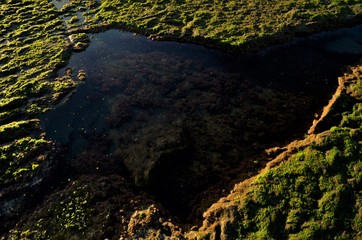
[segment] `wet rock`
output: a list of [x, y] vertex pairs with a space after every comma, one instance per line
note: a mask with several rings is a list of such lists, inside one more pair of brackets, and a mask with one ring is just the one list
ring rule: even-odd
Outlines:
[[89, 41], [90, 43], [89, 37], [84, 33], [74, 33], [76, 34], [72, 34], [69, 36], [69, 40], [75, 52], [79, 52], [84, 51], [89, 45]]
[[77, 76], [78, 80], [83, 81], [85, 81], [87, 76], [86, 77], [86, 73], [85, 70], [81, 69], [80, 71], [79, 69]]
[[71, 68], [67, 68], [65, 71], [65, 75], [64, 76], [69, 79], [71, 79], [73, 75], [73, 69]]

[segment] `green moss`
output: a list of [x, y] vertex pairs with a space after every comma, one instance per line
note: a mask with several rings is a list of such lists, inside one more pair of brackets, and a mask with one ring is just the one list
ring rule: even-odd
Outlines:
[[353, 108], [352, 112], [345, 112], [343, 115], [342, 124], [341, 122], [342, 126], [346, 127], [355, 128], [359, 128], [362, 124], [362, 103], [358, 103], [354, 105]]
[[348, 90], [350, 95], [354, 97], [355, 104], [340, 106], [345, 112], [340, 124], [336, 123], [331, 129], [319, 135], [318, 139], [290, 156], [287, 161], [259, 176], [249, 190], [239, 211], [239, 220], [233, 234], [241, 239], [355, 239], [359, 237], [362, 230], [361, 218], [362, 200], [360, 193], [360, 187], [362, 183], [362, 160], [361, 107], [360, 98], [355, 94], [361, 90], [360, 77], [352, 76], [358, 81], [347, 83], [352, 91]]
[[[362, 139], [355, 139], [347, 129], [335, 129], [332, 133], [328, 135], [322, 145], [317, 145], [302, 150], [294, 155], [289, 161], [259, 177], [255, 184], [250, 190], [245, 204], [241, 212], [242, 217], [249, 220], [248, 225], [239, 224], [239, 235], [241, 239], [247, 238], [251, 239], [257, 236], [259, 237], [254, 239], [280, 239], [280, 237], [294, 239], [332, 239], [348, 232], [350, 237], [355, 236], [360, 230], [356, 231], [352, 219], [357, 216], [360, 209], [353, 205], [357, 202], [358, 186], [361, 182], [350, 169], [359, 164], [362, 157], [362, 146], [357, 142]], [[318, 150], [322, 147], [329, 150], [324, 151]], [[353, 178], [354, 185], [349, 185]]]
[[51, 83], [49, 80], [51, 72], [57, 67], [65, 63], [69, 56], [65, 50], [67, 44], [66, 39], [60, 35], [64, 29], [61, 21], [57, 16], [57, 12], [49, 1], [39, 1], [35, 3], [32, 1], [26, 1], [21, 4], [10, 2], [2, 4], [0, 12], [1, 24], [5, 27], [5, 31], [2, 35], [7, 40], [7, 44], [0, 44], [0, 55], [7, 57], [1, 59], [0, 72], [0, 96], [9, 98], [30, 97], [38, 96], [50, 93], [52, 89]]
[[0, 185], [6, 186], [24, 181], [42, 171], [43, 167], [47, 166], [47, 154], [50, 142], [30, 137], [34, 131], [41, 131], [39, 120], [34, 119], [38, 114], [43, 113], [51, 108], [53, 101], [58, 100], [53, 98], [54, 91], [61, 95], [75, 85], [70, 83], [60, 85], [54, 78], [54, 71], [66, 63], [70, 56], [67, 47], [68, 42], [64, 34], [65, 29], [59, 16], [59, 12], [55, 9], [50, 1], [41, 0], [37, 1], [23, 0], [25, 1], [7, 1], [0, 4], [0, 116], [0, 143], [4, 145], [0, 146]]
[[70, 89], [73, 89], [76, 85], [77, 84], [73, 81], [71, 80], [64, 80], [60, 81], [54, 81], [53, 84], [53, 88], [54, 92], [58, 93], [59, 92], [65, 92]]
[[8, 98], [4, 98], [0, 100], [0, 111], [3, 110], [8, 110], [23, 106], [26, 102], [26, 98], [23, 96], [18, 96], [16, 97]]
[[25, 177], [30, 177], [36, 175], [39, 170], [45, 165], [47, 165], [46, 157], [46, 153], [51, 146], [51, 143], [45, 140], [41, 139], [37, 139], [29, 137], [25, 137], [15, 140], [15, 141], [0, 147], [0, 186], [7, 186], [14, 183], [21, 181]]
[[17, 240], [18, 239], [34, 239], [38, 240], [45, 239], [80, 239], [88, 234], [84, 233], [91, 221], [92, 209], [89, 208], [89, 201], [91, 201], [89, 191], [87, 186], [79, 186], [74, 182], [75, 186], [71, 187], [72, 191], [60, 196], [53, 202], [48, 203], [48, 207], [40, 213], [41, 216], [38, 221], [30, 226], [24, 226], [22, 230], [12, 230], [10, 234], [11, 239]]
[[22, 110], [21, 108], [17, 108], [9, 111], [1, 112], [0, 113], [0, 124], [2, 124], [10, 122], [16, 118], [20, 117], [24, 114], [22, 114]]
[[25, 120], [21, 121], [13, 122], [0, 126], [0, 143], [4, 143], [9, 141], [14, 140], [20, 136], [29, 134], [33, 131], [41, 129], [40, 128], [40, 124], [38, 120]]

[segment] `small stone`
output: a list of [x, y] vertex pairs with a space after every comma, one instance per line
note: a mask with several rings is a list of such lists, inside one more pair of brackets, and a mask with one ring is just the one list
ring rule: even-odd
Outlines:
[[77, 78], [81, 81], [85, 81], [86, 79], [86, 74], [85, 70], [79, 70], [77, 76]]

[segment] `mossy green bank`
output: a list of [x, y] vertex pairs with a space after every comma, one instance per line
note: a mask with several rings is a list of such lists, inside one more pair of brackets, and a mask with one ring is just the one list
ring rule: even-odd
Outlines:
[[55, 154], [54, 144], [50, 141], [44, 139], [38, 115], [50, 110], [58, 100], [77, 85], [74, 80], [69, 79], [55, 78], [57, 69], [65, 65], [70, 56], [70, 46], [65, 35], [65, 29], [57, 11], [49, 1], [25, 1], [5, 1], [0, 4], [0, 126], [0, 201], [1, 209], [0, 213], [1, 225], [7, 228], [6, 222], [26, 209], [26, 202], [30, 203], [33, 198], [38, 198], [38, 190], [43, 186], [56, 165], [53, 155]]
[[[361, 193], [362, 173], [362, 145], [361, 96], [362, 66], [352, 68], [351, 72], [340, 78], [340, 86], [336, 93], [335, 105], [340, 106], [338, 120], [330, 129], [309, 135], [304, 140], [292, 142], [276, 159], [272, 161], [268, 168], [242, 187], [236, 187], [235, 193], [229, 196], [229, 200], [222, 203], [220, 208], [207, 214], [207, 218], [201, 232], [190, 236], [202, 239], [214, 238], [215, 230], [214, 222], [222, 230], [219, 237], [229, 239], [360, 239], [362, 235], [362, 197]], [[213, 220], [212, 216], [220, 216], [218, 221]], [[334, 114], [333, 108], [324, 110]]]
[[[105, 0], [101, 1], [90, 0], [86, 1], [72, 1], [60, 10], [71, 19], [66, 22], [70, 30], [78, 28], [91, 29], [97, 26], [122, 28], [143, 33], [157, 39], [168, 39], [195, 42], [221, 48], [243, 52], [258, 49], [264, 46], [285, 41], [296, 35], [307, 35], [317, 31], [326, 30], [359, 21], [362, 13], [362, 5], [361, 1], [347, 0], [310, 1], [302, 0], [294, 0], [272, 1], [264, 0], [228, 1], [216, 0], [212, 1], [206, 0], [187, 0], [183, 1], [163, 0], [119, 1]], [[78, 18], [80, 12], [83, 19]]]
[[[350, 97], [354, 99], [353, 107], [343, 109], [341, 122], [329, 130], [319, 134], [318, 138], [308, 146], [298, 150], [295, 154], [291, 155], [288, 160], [277, 167], [259, 176], [250, 189], [239, 213], [241, 220], [238, 228], [238, 238], [243, 239], [280, 239], [281, 237], [289, 239], [357, 239], [362, 237], [362, 200], [360, 187], [362, 183], [362, 145], [361, 96], [362, 68], [357, 66], [352, 73], [344, 77], [349, 85], [345, 91], [350, 93]], [[342, 97], [340, 101], [345, 101]]]

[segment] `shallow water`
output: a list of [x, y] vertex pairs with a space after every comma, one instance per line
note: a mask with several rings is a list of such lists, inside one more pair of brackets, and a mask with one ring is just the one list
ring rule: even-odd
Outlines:
[[78, 12], [76, 13], [78, 20], [78, 24], [83, 24], [85, 20], [85, 18], [82, 12]]
[[346, 66], [359, 63], [362, 51], [362, 26], [328, 33], [324, 33], [276, 47], [268, 48], [254, 55], [246, 56], [236, 56], [194, 45], [171, 42], [154, 42], [144, 37], [116, 30], [90, 35], [91, 44], [84, 52], [73, 54], [68, 66], [60, 71], [61, 76], [69, 66], [76, 72], [81, 69], [87, 72], [87, 80], [79, 86], [70, 99], [42, 117], [42, 123], [48, 137], [68, 147], [67, 158], [77, 173], [118, 174], [129, 173], [134, 183], [145, 188], [174, 213], [184, 219], [198, 215], [199, 208], [207, 207], [214, 199], [205, 200], [206, 196], [219, 197], [233, 180], [249, 176], [262, 167], [262, 163], [255, 161], [256, 156], [261, 156], [264, 149], [284, 144], [293, 139], [302, 137], [312, 121], [315, 113], [320, 112], [337, 86], [337, 77], [342, 74]]
[[70, 1], [68, 0], [53, 0], [51, 1], [55, 7], [59, 10], [65, 5], [70, 3]]

